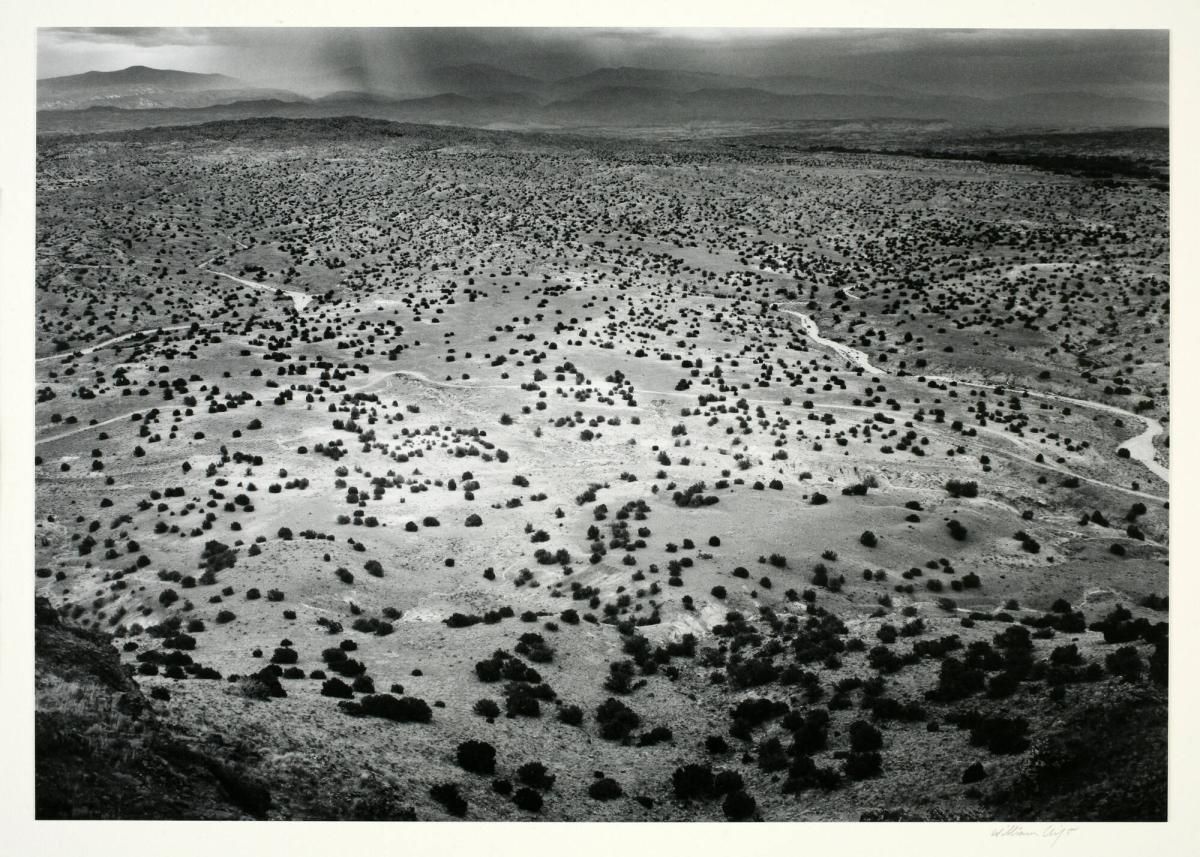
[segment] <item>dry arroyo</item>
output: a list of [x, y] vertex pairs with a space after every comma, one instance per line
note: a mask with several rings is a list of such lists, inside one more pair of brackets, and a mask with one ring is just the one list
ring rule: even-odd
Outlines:
[[[1118, 449], [1129, 453], [1128, 457], [1146, 467], [1150, 472], [1164, 483], [1169, 483], [1168, 469], [1157, 462], [1153, 440], [1163, 433], [1162, 425], [1150, 417], [1135, 414], [1113, 406], [1049, 393], [1041, 393], [1022, 389], [1012, 391], [1019, 395], [1061, 402], [1114, 414], [1145, 425], [1144, 431], [1121, 444]], [[798, 319], [806, 334], [819, 345], [829, 349], [852, 365], [876, 375], [888, 375], [887, 371], [872, 365], [866, 354], [820, 335], [819, 328], [810, 316], [793, 310], [782, 310]], [[995, 389], [1004, 385], [985, 385], [938, 375], [922, 376], [928, 381], [955, 386], [974, 387], [978, 389]], [[1154, 499], [1165, 499], [1154, 495], [1138, 494]]]

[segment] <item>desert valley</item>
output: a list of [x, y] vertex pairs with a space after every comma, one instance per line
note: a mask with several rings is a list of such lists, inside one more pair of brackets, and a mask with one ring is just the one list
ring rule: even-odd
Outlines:
[[349, 116], [263, 116], [169, 126], [40, 135], [38, 142], [36, 532], [38, 615], [38, 810], [40, 817], [574, 820], [855, 820], [1152, 819], [1165, 817], [1170, 433], [1168, 183], [1165, 128], [963, 132], [896, 122], [809, 122], [703, 135], [468, 128]]

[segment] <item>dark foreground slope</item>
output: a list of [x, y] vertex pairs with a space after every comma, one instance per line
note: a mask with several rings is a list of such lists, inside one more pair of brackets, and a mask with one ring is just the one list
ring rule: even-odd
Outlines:
[[271, 804], [268, 790], [245, 776], [220, 753], [234, 749], [213, 746], [199, 750], [177, 740], [160, 724], [149, 701], [136, 682], [128, 676], [108, 635], [61, 623], [45, 599], [38, 599], [36, 619], [36, 812], [38, 819], [246, 819], [264, 816]]
[[1065, 818], [1092, 821], [1119, 819], [1130, 821], [1163, 821], [1167, 819], [1167, 711], [1165, 693], [1132, 693], [1117, 697], [1100, 695], [1062, 719], [1035, 745], [1025, 772], [1009, 786], [993, 795], [991, 801], [997, 820], [1027, 819], [1048, 820]]
[[[45, 598], [37, 601], [36, 809], [38, 819], [205, 819], [297, 818], [290, 801], [275, 805], [270, 793], [288, 794], [301, 780], [320, 781], [330, 770], [311, 757], [274, 779], [269, 765], [249, 775], [241, 763], [260, 759], [271, 750], [270, 725], [261, 720], [262, 747], [210, 737], [203, 748], [176, 734], [155, 715], [153, 703], [123, 667], [108, 635], [62, 623]], [[1067, 711], [1038, 737], [1021, 761], [991, 786], [986, 768], [963, 774], [969, 797], [979, 801], [975, 810], [923, 807], [900, 799], [891, 788], [873, 795], [880, 803], [860, 816], [861, 820], [1165, 820], [1167, 816], [1166, 693], [1157, 687], [1116, 685], [1105, 682], [1083, 691], [1088, 698]], [[416, 820], [417, 814], [403, 802], [408, 797], [382, 787], [374, 794], [368, 789], [352, 797], [335, 788], [299, 813], [301, 818]], [[268, 720], [275, 712], [265, 698], [250, 706]]]

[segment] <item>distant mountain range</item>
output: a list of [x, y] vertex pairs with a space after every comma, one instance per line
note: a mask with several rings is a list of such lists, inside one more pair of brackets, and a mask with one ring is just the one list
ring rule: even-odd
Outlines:
[[[135, 66], [115, 72], [95, 72], [38, 80], [38, 108], [40, 112], [81, 111], [102, 107], [131, 111], [205, 111], [194, 121], [207, 121], [213, 117], [361, 115], [371, 117], [468, 125], [605, 126], [653, 126], [701, 123], [890, 118], [996, 126], [1166, 126], [1169, 116], [1166, 102], [1077, 92], [1045, 92], [994, 99], [931, 95], [875, 83], [804, 76], [744, 77], [686, 71], [625, 67], [601, 69], [549, 82], [484, 64], [441, 66], [402, 81], [352, 66], [318, 78], [291, 82], [309, 93], [303, 96], [292, 89], [256, 86], [232, 77]], [[148, 115], [126, 117], [120, 127], [138, 127]]]
[[200, 108], [233, 101], [276, 99], [287, 101], [302, 101], [302, 96], [288, 90], [254, 87], [234, 78], [219, 74], [199, 74], [183, 71], [155, 69], [144, 66], [133, 66], [111, 72], [90, 71], [82, 74], [44, 79], [37, 82], [37, 110], [78, 110], [98, 106], [105, 106], [129, 109], [176, 108]]

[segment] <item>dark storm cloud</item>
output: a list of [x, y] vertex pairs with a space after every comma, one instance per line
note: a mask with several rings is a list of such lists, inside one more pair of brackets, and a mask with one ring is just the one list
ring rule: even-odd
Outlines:
[[836, 71], [857, 72], [867, 79], [884, 79], [923, 89], [1001, 94], [1045, 88], [1096, 88], [1111, 84], [1158, 86], [1165, 87], [1168, 73], [1167, 34], [1162, 31], [945, 31], [913, 33], [906, 39], [895, 33], [874, 34], [860, 40], [850, 39], [843, 54], [830, 56], [825, 66]]
[[254, 81], [320, 88], [323, 78], [334, 88], [353, 83], [410, 92], [419, 88], [431, 69], [445, 65], [484, 63], [529, 76], [548, 79], [583, 73], [604, 66], [640, 66], [745, 75], [801, 75], [860, 80], [934, 93], [1005, 95], [1049, 89], [1070, 89], [1166, 97], [1168, 42], [1167, 31], [737, 29], [353, 28], [342, 29], [166, 28], [44, 29], [39, 42], [40, 76], [84, 71], [103, 60], [111, 69], [133, 64], [164, 64], [195, 71], [216, 71]]

